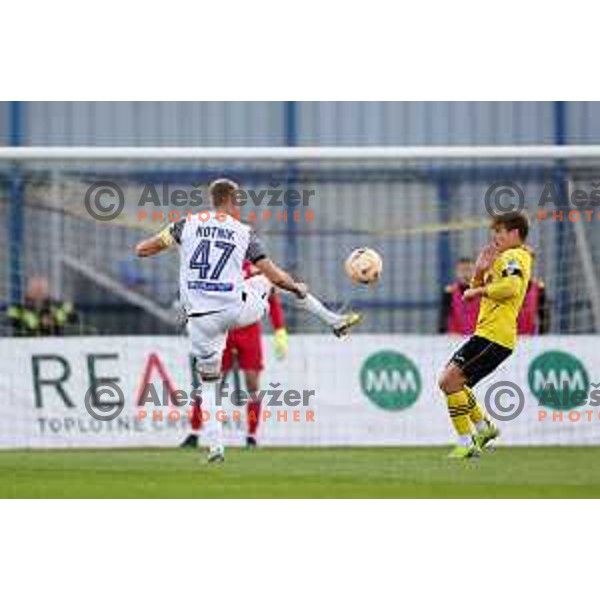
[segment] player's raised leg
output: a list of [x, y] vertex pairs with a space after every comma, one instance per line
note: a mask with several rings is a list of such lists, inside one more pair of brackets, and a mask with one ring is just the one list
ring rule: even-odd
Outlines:
[[[266, 271], [265, 275], [259, 275], [247, 280], [246, 284], [250, 295], [247, 301], [248, 307], [240, 318], [241, 326], [249, 324], [261, 319], [267, 310], [268, 304], [268, 298], [273, 288], [273, 281], [286, 283], [287, 274], [281, 270], [269, 260], [265, 258], [257, 263], [258, 268]], [[296, 298], [296, 305], [314, 315], [331, 328], [334, 334], [339, 337], [344, 335], [362, 320], [362, 314], [351, 312], [343, 314], [332, 311], [325, 307], [315, 296], [308, 292], [304, 284], [296, 284], [301, 286], [301, 293], [282, 286], [282, 288], [294, 294]]]
[[354, 312], [343, 314], [337, 313], [325, 307], [323, 303], [310, 293], [307, 293], [304, 298], [298, 298], [296, 302], [299, 307], [309, 312], [318, 318], [332, 329], [333, 333], [338, 337], [345, 335], [351, 328], [359, 323], [362, 319], [362, 315], [358, 313]]

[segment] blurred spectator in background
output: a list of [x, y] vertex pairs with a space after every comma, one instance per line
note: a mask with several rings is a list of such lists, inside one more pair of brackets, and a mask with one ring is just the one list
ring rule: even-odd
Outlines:
[[8, 306], [7, 315], [12, 327], [13, 335], [18, 336], [41, 336], [64, 335], [66, 325], [77, 322], [78, 316], [71, 303], [50, 297], [48, 280], [44, 277], [36, 275], [31, 277], [28, 281], [25, 299], [22, 304], [15, 304]]
[[529, 285], [518, 319], [517, 325], [519, 334], [530, 335], [540, 335], [548, 333], [550, 326], [550, 319], [549, 306], [545, 286], [541, 279], [532, 278]]
[[439, 318], [438, 333], [444, 333], [457, 334], [465, 336], [470, 335], [474, 332], [479, 310], [480, 299], [463, 300], [463, 293], [468, 288], [474, 272], [474, 263], [471, 258], [463, 257], [458, 260], [455, 265], [455, 282], [445, 287], [442, 297]]

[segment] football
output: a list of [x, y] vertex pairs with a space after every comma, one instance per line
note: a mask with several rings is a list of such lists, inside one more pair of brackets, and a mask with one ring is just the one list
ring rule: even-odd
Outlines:
[[381, 276], [383, 264], [382, 259], [378, 252], [370, 248], [364, 247], [353, 250], [345, 261], [345, 270], [347, 274], [354, 283], [361, 284], [373, 284], [377, 282]]

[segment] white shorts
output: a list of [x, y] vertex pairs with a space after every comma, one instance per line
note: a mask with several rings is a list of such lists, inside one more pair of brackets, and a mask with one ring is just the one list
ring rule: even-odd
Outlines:
[[226, 307], [222, 310], [211, 311], [205, 315], [190, 317], [187, 324], [187, 329], [196, 363], [196, 367], [202, 372], [213, 374], [220, 374], [222, 357], [225, 348], [227, 332], [232, 329], [249, 325], [261, 320], [267, 311], [269, 295], [272, 291], [272, 285], [268, 279], [262, 275], [258, 275], [245, 280], [245, 288], [239, 303]]

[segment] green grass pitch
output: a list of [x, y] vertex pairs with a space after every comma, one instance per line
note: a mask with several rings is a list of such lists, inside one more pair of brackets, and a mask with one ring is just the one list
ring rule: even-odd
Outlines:
[[501, 448], [474, 461], [454, 462], [446, 460], [447, 448], [406, 448], [352, 448], [318, 449], [262, 448], [252, 451], [229, 449], [226, 464], [206, 465], [202, 452], [184, 449], [0, 451], [0, 497], [7, 498], [395, 498], [600, 498], [600, 447], [567, 447]]

